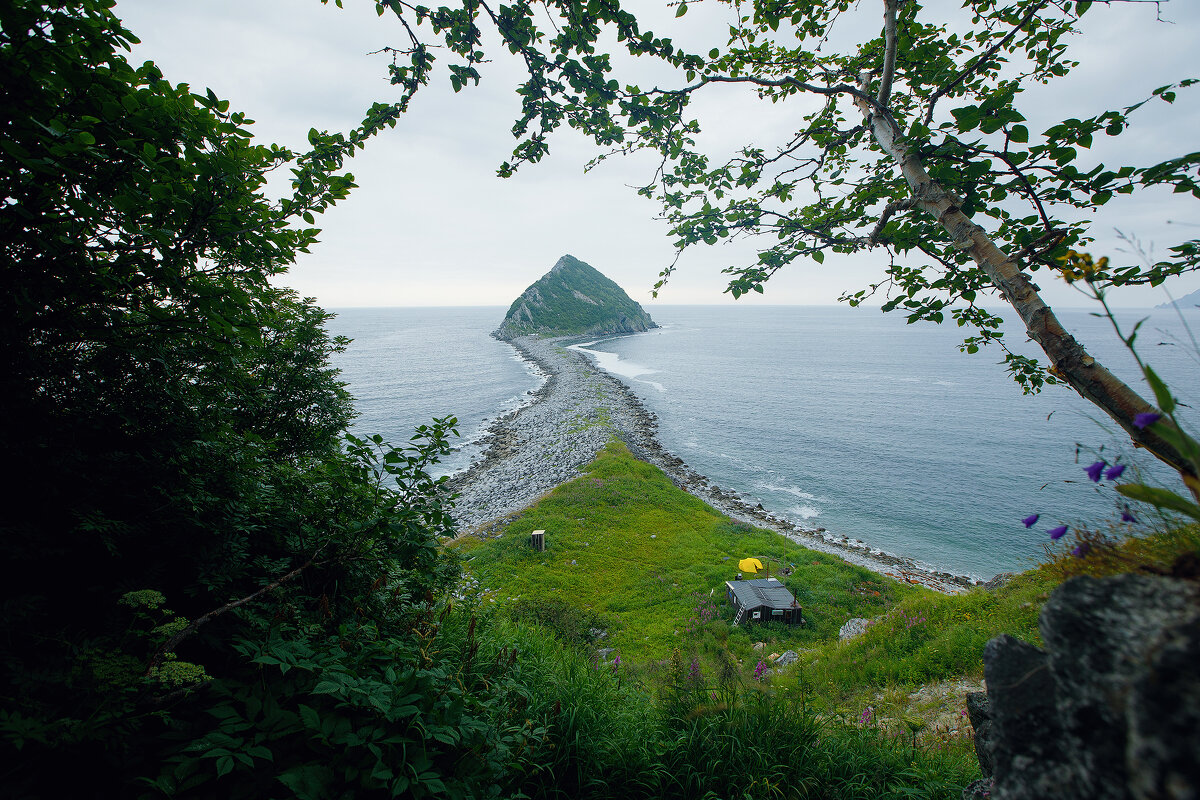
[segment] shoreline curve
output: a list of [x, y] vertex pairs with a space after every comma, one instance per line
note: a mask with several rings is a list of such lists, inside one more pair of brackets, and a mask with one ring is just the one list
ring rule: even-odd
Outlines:
[[509, 519], [563, 483], [576, 478], [615, 435], [636, 457], [661, 469], [675, 485], [737, 521], [770, 529], [809, 549], [832, 554], [873, 572], [945, 593], [960, 593], [980, 582], [970, 577], [956, 575], [874, 548], [861, 541], [798, 525], [713, 483], [663, 447], [657, 439], [657, 418], [627, 385], [616, 376], [595, 365], [587, 355], [564, 344], [580, 337], [542, 338], [525, 336], [502, 339], [546, 377], [527, 403], [495, 419], [478, 443], [484, 454], [465, 469], [448, 477], [446, 488], [459, 494], [454, 513], [464, 534], [497, 535]]

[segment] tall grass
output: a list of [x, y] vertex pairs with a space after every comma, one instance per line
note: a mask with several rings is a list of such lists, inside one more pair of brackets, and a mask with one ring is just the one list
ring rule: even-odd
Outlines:
[[818, 715], [804, 697], [764, 691], [737, 683], [721, 687], [704, 687], [690, 694], [691, 702], [658, 703], [643, 685], [621, 679], [610, 665], [598, 665], [578, 651], [564, 647], [544, 630], [496, 619], [488, 635], [519, 648], [517, 677], [530, 719], [540, 719], [545, 731], [533, 763], [506, 788], [515, 795], [537, 798], [696, 798], [895, 798], [906, 797], [957, 798], [963, 785], [977, 776], [977, 768], [968, 756], [913, 747], [908, 741], [887, 736], [877, 729], [851, 726]]
[[[590, 466], [586, 475], [559, 488], [510, 523], [500, 538], [459, 542], [468, 570], [486, 591], [479, 603], [489, 611], [491, 647], [517, 647], [515, 698], [508, 704], [536, 734], [537, 746], [512, 777], [509, 794], [539, 798], [826, 798], [957, 797], [963, 785], [978, 776], [968, 727], [961, 717], [963, 693], [982, 678], [982, 652], [988, 639], [1005, 632], [1038, 644], [1037, 614], [1052, 589], [1065, 578], [1084, 572], [1107, 573], [1133, 564], [1163, 569], [1196, 540], [1197, 530], [1175, 530], [1142, 539], [1098, 542], [1087, 560], [1051, 552], [1046, 564], [1015, 577], [998, 589], [947, 596], [897, 583], [825, 554], [809, 551], [773, 533], [734, 522], [672, 485], [662, 473], [614, 443]], [[744, 556], [763, 558], [803, 606], [806, 626], [733, 626], [723, 589]], [[788, 648], [801, 654], [798, 665], [767, 675], [769, 653]], [[874, 621], [865, 634], [841, 643], [837, 630], [852, 616]], [[529, 532], [545, 528], [549, 548], [537, 553], [528, 546]], [[616, 648], [620, 665], [596, 656], [600, 645]], [[955, 730], [932, 731], [935, 719], [952, 719]]]

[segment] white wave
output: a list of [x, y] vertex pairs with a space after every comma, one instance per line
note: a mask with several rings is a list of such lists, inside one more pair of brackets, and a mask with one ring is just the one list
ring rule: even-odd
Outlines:
[[811, 519], [820, 515], [821, 511], [813, 505], [805, 504], [797, 504], [797, 505], [789, 507], [785, 513], [789, 518], [797, 518], [805, 520]]
[[599, 350], [592, 350], [587, 348], [586, 344], [595, 344], [596, 342], [572, 345], [567, 348], [585, 353], [593, 357], [600, 368], [613, 374], [629, 378], [636, 378], [643, 375], [656, 373], [660, 371], [622, 358], [618, 354]]
[[639, 382], [647, 384], [654, 388], [658, 391], [662, 393], [666, 393], [667, 391], [663, 384], [654, 381], [644, 380], [639, 379]]
[[939, 386], [952, 387], [957, 385], [956, 382], [941, 380], [933, 382]]
[[806, 500], [820, 503], [825, 502], [829, 502], [827, 498], [818, 497], [795, 486], [776, 485], [764, 482], [756, 483], [756, 488], [767, 491], [790, 494], [802, 500]]

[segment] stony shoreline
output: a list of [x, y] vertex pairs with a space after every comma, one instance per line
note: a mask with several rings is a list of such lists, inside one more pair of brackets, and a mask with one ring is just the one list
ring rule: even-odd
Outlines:
[[947, 593], [958, 593], [975, 584], [971, 578], [928, 569], [907, 558], [885, 553], [860, 541], [832, 535], [822, 529], [807, 529], [765, 510], [750, 498], [718, 487], [661, 446], [657, 439], [657, 418], [622, 381], [595, 366], [585, 354], [566, 348], [566, 338], [544, 339], [526, 336], [508, 340], [521, 356], [546, 377], [541, 386], [533, 391], [529, 403], [496, 419], [481, 442], [485, 452], [480, 459], [448, 480], [447, 488], [459, 494], [455, 514], [464, 532], [484, 536], [503, 528], [508, 518], [525, 508], [557, 486], [578, 476], [615, 434], [635, 456], [662, 469], [676, 485], [736, 520], [773, 530], [810, 549], [829, 553], [878, 573]]

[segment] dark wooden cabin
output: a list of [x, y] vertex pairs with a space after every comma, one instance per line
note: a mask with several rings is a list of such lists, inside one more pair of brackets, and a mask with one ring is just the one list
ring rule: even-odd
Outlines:
[[803, 624], [802, 609], [784, 585], [775, 578], [726, 581], [727, 598], [735, 610], [734, 624], [739, 624], [743, 622], [760, 623], [775, 621], [790, 625]]

